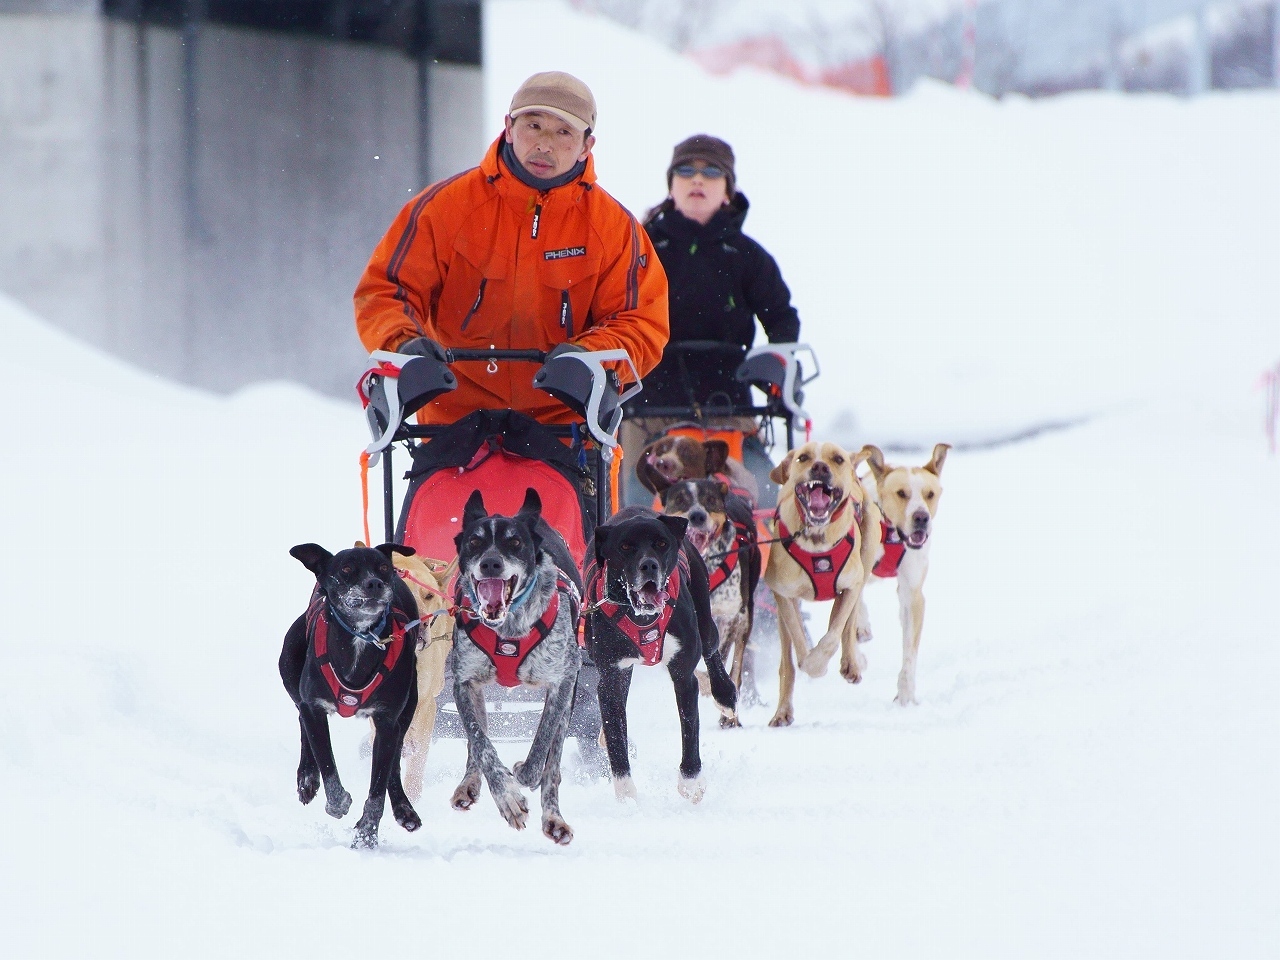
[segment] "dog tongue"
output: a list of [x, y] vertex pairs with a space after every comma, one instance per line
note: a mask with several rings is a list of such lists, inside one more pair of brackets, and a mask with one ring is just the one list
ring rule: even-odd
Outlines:
[[814, 486], [809, 490], [808, 502], [811, 509], [816, 512], [822, 512], [830, 508], [832, 500], [826, 489], [820, 486]]
[[665, 604], [669, 597], [666, 592], [657, 588], [655, 584], [648, 582], [639, 590], [639, 596], [644, 603], [652, 607], [659, 607]]
[[501, 578], [488, 578], [475, 580], [476, 594], [486, 608], [486, 612], [495, 612], [502, 607], [505, 597], [506, 581]]

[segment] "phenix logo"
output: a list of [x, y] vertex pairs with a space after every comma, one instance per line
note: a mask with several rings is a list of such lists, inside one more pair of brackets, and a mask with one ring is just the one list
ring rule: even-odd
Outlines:
[[581, 256], [585, 255], [586, 251], [585, 246], [579, 246], [547, 251], [544, 254], [544, 259], [548, 261]]

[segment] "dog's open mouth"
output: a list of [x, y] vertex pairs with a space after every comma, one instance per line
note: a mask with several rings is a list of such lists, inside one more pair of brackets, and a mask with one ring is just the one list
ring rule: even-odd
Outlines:
[[903, 539], [907, 546], [914, 549], [918, 549], [924, 546], [929, 537], [929, 533], [927, 529], [918, 529], [913, 531]]
[[796, 498], [808, 526], [829, 522], [844, 493], [840, 488], [834, 488], [819, 479], [796, 485]]
[[670, 595], [653, 580], [646, 580], [638, 586], [629, 583], [627, 587], [629, 601], [633, 611], [636, 615], [645, 617], [656, 615], [666, 605]]
[[475, 580], [476, 595], [480, 605], [483, 618], [491, 623], [501, 622], [505, 617], [515, 592], [517, 576], [508, 579], [488, 578]]
[[707, 549], [714, 538], [715, 531], [689, 527], [686, 531], [686, 536], [700, 554], [705, 556]]

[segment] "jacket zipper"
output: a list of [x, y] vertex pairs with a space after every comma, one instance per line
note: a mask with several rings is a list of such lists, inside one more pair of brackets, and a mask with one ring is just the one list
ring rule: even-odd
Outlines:
[[531, 238], [536, 239], [538, 236], [540, 224], [540, 217], [542, 209], [541, 198], [535, 205], [531, 233]]
[[480, 307], [483, 299], [485, 289], [487, 282], [487, 277], [481, 279], [477, 297], [461, 324], [460, 329], [465, 330], [473, 317]]
[[574, 334], [572, 311], [569, 290], [562, 290], [562, 303], [560, 317], [560, 325], [566, 332], [566, 339], [571, 339]]

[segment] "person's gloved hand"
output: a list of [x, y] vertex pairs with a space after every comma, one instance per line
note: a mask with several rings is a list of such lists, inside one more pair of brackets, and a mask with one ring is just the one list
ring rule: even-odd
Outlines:
[[444, 363], [449, 361], [444, 347], [436, 341], [426, 337], [417, 337], [406, 342], [399, 347], [396, 352], [403, 354], [407, 354], [432, 358]]
[[557, 345], [550, 350], [546, 357], [546, 361], [549, 362], [557, 357], [570, 353], [582, 353], [589, 352], [586, 348], [571, 342], [564, 342]]

